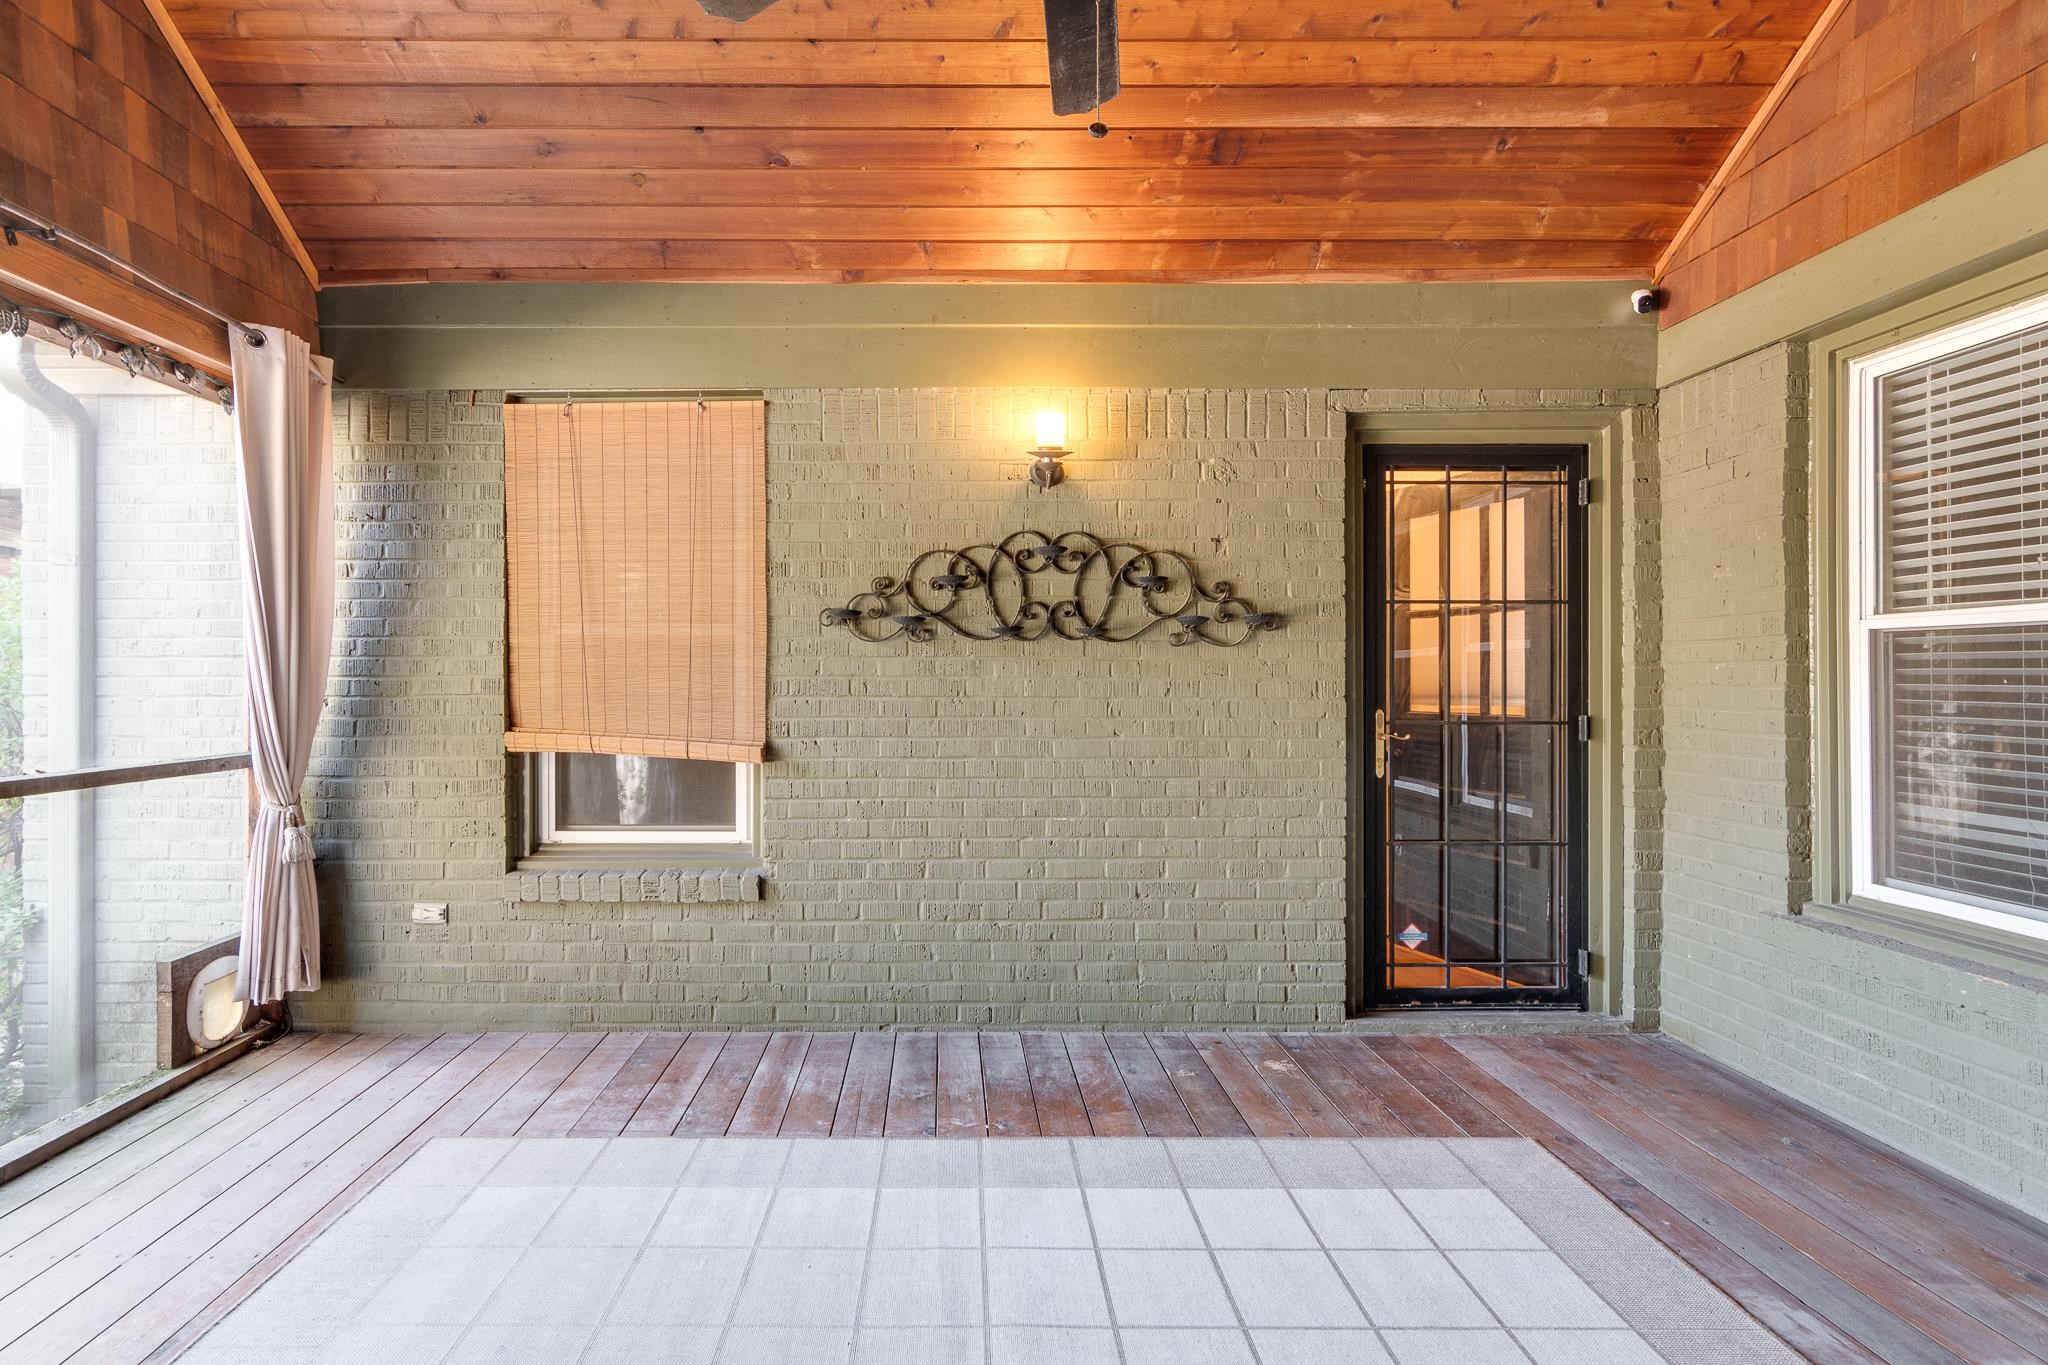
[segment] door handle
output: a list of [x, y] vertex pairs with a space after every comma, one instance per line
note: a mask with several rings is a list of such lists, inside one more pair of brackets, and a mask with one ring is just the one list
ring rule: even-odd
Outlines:
[[1374, 723], [1375, 753], [1375, 776], [1382, 781], [1386, 778], [1389, 747], [1390, 741], [1404, 741], [1413, 737], [1408, 732], [1394, 732], [1389, 729], [1385, 709], [1376, 709]]

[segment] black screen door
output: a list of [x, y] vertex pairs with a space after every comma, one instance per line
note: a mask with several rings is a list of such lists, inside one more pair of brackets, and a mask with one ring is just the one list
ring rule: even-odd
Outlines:
[[1577, 496], [1584, 451], [1576, 447], [1366, 447], [1362, 593], [1363, 713], [1353, 718], [1360, 741], [1364, 896], [1353, 922], [1362, 933], [1366, 1004], [1579, 1003], [1584, 993], [1577, 952], [1583, 940], [1581, 526]]

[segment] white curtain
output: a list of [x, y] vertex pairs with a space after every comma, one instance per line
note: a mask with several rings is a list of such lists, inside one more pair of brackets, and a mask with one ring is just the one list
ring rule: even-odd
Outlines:
[[299, 801], [325, 699], [334, 617], [334, 558], [331, 363], [312, 355], [308, 343], [280, 329], [230, 327], [233, 384], [241, 482], [239, 504], [243, 551], [244, 640], [252, 778], [259, 803], [248, 848], [237, 996], [262, 1005], [320, 985], [319, 924], [311, 840]]

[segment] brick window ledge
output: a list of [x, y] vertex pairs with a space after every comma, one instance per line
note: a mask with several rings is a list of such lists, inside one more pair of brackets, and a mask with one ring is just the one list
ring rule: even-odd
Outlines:
[[513, 872], [508, 879], [514, 901], [533, 903], [669, 903], [674, 904], [761, 901], [767, 868], [756, 865], [701, 868], [544, 870], [529, 868]]

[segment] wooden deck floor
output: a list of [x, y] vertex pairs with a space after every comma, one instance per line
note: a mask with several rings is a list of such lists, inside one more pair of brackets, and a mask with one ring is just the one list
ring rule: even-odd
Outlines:
[[2048, 1231], [1664, 1040], [1638, 1037], [1439, 1038], [1414, 1036], [708, 1033], [439, 1036], [295, 1035], [241, 1060], [0, 1189], [0, 1362], [169, 1360], [428, 1138], [438, 1135], [784, 1134], [789, 1135], [1527, 1136], [1547, 1147], [1802, 1353], [1816, 1361], [2008, 1362], [2048, 1359]]

